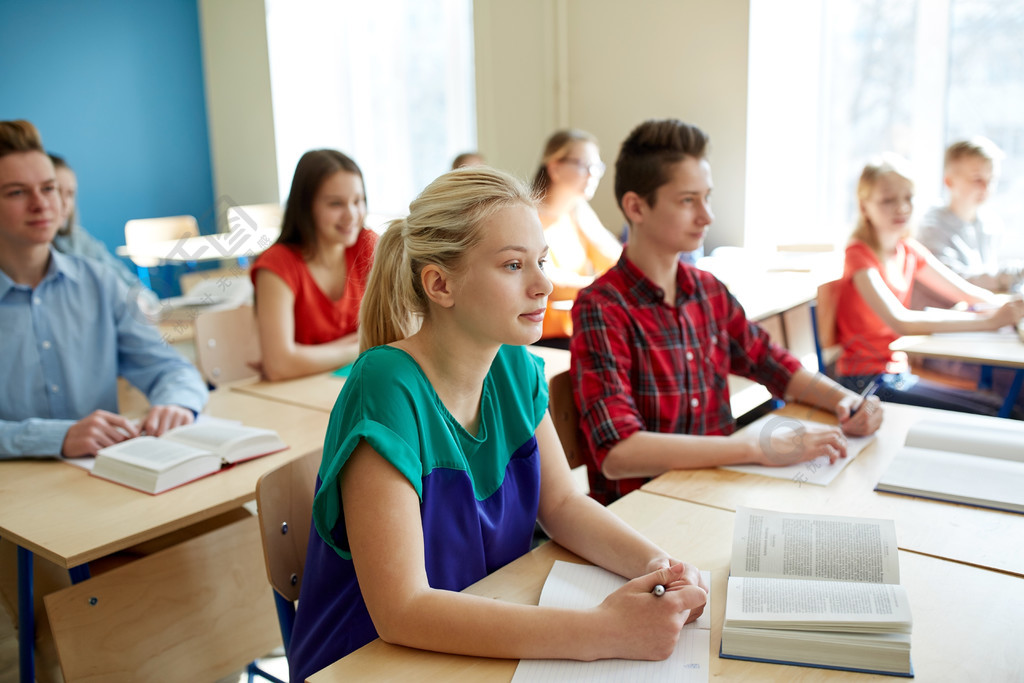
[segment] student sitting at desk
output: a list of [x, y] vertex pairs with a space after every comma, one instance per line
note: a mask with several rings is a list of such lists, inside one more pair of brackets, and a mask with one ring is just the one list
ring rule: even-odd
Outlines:
[[[836, 309], [836, 336], [842, 348], [836, 370], [842, 384], [857, 391], [882, 374], [884, 384], [878, 393], [881, 400], [957, 411], [997, 415], [1000, 402], [993, 396], [926, 381], [910, 372], [905, 354], [891, 352], [889, 345], [901, 336], [945, 332], [993, 330], [1018, 323], [1024, 313], [1024, 301], [1011, 301], [1000, 304], [1001, 298], [964, 280], [939, 262], [924, 246], [909, 237], [914, 186], [904, 160], [894, 155], [884, 155], [864, 166], [857, 188], [859, 218], [846, 251], [844, 273]], [[990, 307], [986, 312], [974, 313], [945, 310], [914, 311], [907, 308], [914, 286], [919, 282], [947, 299]]]
[[572, 331], [570, 312], [552, 307], [552, 302], [573, 300], [578, 292], [615, 263], [621, 252], [621, 246], [606, 229], [588, 203], [593, 197], [606, 167], [601, 161], [596, 139], [588, 133], [577, 130], [564, 130], [554, 134], [547, 141], [540, 166], [533, 181], [533, 191], [539, 199], [539, 215], [550, 250], [547, 274], [554, 286], [544, 323], [543, 339], [561, 339], [565, 349]]
[[[576, 489], [547, 408], [547, 390], [540, 362], [523, 347], [539, 339], [546, 301], [553, 288], [542, 270], [548, 249], [528, 189], [501, 171], [481, 167], [456, 170], [438, 178], [411, 204], [409, 218], [392, 222], [382, 237], [361, 312], [362, 353], [343, 388], [328, 428], [313, 511], [314, 520], [289, 656], [291, 679], [298, 681], [376, 638], [419, 649], [498, 658], [663, 659], [673, 652], [681, 627], [698, 616], [706, 599], [696, 567], [675, 560]], [[632, 580], [591, 610], [552, 609], [504, 602], [457, 592], [529, 551], [536, 520], [556, 542], [590, 560]], [[649, 593], [659, 583], [676, 587], [658, 598]]]
[[[679, 253], [698, 249], [713, 219], [709, 199], [712, 186], [706, 135], [697, 127], [672, 119], [648, 121], [636, 127], [622, 145], [616, 164], [615, 196], [630, 226], [630, 239], [617, 265], [580, 293], [573, 308], [572, 375], [575, 401], [581, 415], [581, 449], [588, 468], [592, 496], [607, 504], [667, 470], [745, 463], [788, 465], [826, 455], [832, 462], [846, 454], [846, 435], [872, 434], [882, 422], [877, 398], [850, 417], [860, 397], [823, 376], [806, 371], [795, 357], [771, 342], [766, 332], [747, 318], [741, 306], [716, 277], [679, 261]], [[756, 434], [744, 439], [724, 438], [735, 430], [726, 378], [733, 372], [764, 384], [776, 396], [788, 396], [836, 413], [842, 427], [762, 440]]]
[[[1024, 283], [1024, 265], [1018, 262], [1009, 262], [1000, 258], [999, 249], [1002, 227], [998, 217], [987, 216], [984, 221], [981, 211], [998, 176], [998, 159], [1002, 154], [991, 141], [984, 138], [957, 141], [946, 149], [944, 160], [944, 184], [948, 190], [948, 205], [933, 207], [922, 217], [919, 230], [920, 240], [941, 262], [970, 283], [994, 292], [1017, 291]], [[946, 307], [958, 303], [939, 298], [924, 303]], [[921, 297], [919, 292], [915, 292], [915, 304]], [[920, 288], [927, 294], [927, 288]]]
[[324, 149], [306, 152], [297, 163], [278, 241], [254, 261], [251, 274], [255, 290], [255, 307], [262, 354], [262, 372], [268, 380], [281, 380], [313, 374], [337, 368], [353, 361], [358, 353], [358, 314], [373, 256], [377, 235], [365, 227], [366, 201], [362, 172], [353, 160], [336, 150]]
[[[51, 244], [59, 226], [61, 202], [53, 164], [44, 151], [36, 128], [28, 121], [1, 121], [0, 126], [0, 358], [0, 459], [74, 457], [95, 454], [99, 449], [144, 433], [158, 435], [176, 426], [189, 424], [206, 403], [207, 390], [196, 369], [166, 345], [134, 305], [127, 288], [110, 269], [95, 261], [58, 252]], [[118, 415], [117, 376], [123, 376], [145, 393], [152, 406], [139, 424]], [[13, 618], [16, 604], [15, 548], [8, 539], [0, 539], [0, 597]], [[68, 583], [67, 574], [48, 562], [36, 561], [38, 613], [42, 618], [42, 594]], [[39, 667], [40, 680], [48, 680], [57, 662], [52, 656]], [[42, 642], [48, 643], [46, 623], [41, 617], [36, 626]]]

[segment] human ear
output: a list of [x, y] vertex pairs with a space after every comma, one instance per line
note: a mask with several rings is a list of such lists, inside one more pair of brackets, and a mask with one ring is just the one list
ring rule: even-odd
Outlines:
[[444, 308], [449, 308], [454, 305], [453, 288], [453, 282], [450, 275], [438, 266], [431, 264], [424, 267], [421, 273], [421, 282], [425, 294], [429, 300]]
[[635, 192], [629, 191], [623, 195], [621, 202], [622, 210], [630, 225], [633, 226], [642, 221], [647, 205], [646, 201]]

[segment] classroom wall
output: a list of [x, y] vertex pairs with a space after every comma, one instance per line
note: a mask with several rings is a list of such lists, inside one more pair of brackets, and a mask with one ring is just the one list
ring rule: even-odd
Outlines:
[[0, 62], [4, 65], [0, 84], [0, 119], [27, 118], [39, 127], [47, 148], [66, 157], [79, 176], [79, 208], [84, 226], [112, 249], [124, 242], [124, 223], [132, 218], [187, 214], [200, 218], [211, 211], [213, 197], [196, 0], [156, 0], [139, 4], [120, 0], [38, 0], [34, 2], [5, 2], [0, 27]]
[[218, 206], [218, 218], [224, 230], [225, 206], [279, 202], [276, 151], [267, 37], [265, 0], [199, 0], [205, 89], [214, 185]]
[[601, 141], [602, 157], [610, 168], [592, 203], [608, 229], [618, 232], [623, 222], [612, 193], [612, 166], [620, 143], [634, 126], [647, 118], [675, 117], [701, 126], [711, 137], [715, 221], [708, 236], [707, 247], [744, 244], [746, 160], [749, 0], [636, 0], [628, 4], [612, 0], [475, 0], [479, 148], [492, 163], [530, 178], [538, 166], [545, 138], [556, 129], [570, 125], [592, 132]]

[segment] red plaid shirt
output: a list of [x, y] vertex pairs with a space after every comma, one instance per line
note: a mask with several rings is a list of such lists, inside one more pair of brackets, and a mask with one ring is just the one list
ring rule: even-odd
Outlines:
[[600, 472], [603, 461], [612, 447], [638, 431], [700, 435], [729, 435], [736, 429], [729, 404], [728, 374], [745, 376], [766, 386], [776, 397], [781, 397], [800, 361], [772, 342], [761, 327], [747, 319], [741, 306], [715, 276], [685, 264], [679, 264], [675, 306], [666, 305], [663, 291], [646, 277], [624, 254], [617, 264], [579, 294], [572, 310], [571, 369], [575, 401], [581, 415], [581, 449], [588, 466], [592, 497], [605, 504], [643, 485], [644, 479], [607, 480]]

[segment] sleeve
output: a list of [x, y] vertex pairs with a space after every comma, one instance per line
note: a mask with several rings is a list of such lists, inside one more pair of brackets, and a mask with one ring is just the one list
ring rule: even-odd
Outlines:
[[577, 222], [586, 239], [585, 249], [596, 274], [601, 274], [616, 264], [621, 254], [621, 245], [616, 239], [603, 225], [589, 203], [582, 201], [577, 207]]
[[141, 286], [138, 276], [122, 261], [109, 251], [104, 243], [89, 233], [79, 225], [74, 228], [81, 254], [98, 261], [111, 269], [119, 279], [129, 287]]
[[862, 270], [869, 269], [873, 269], [878, 270], [879, 265], [878, 260], [868, 246], [864, 243], [859, 241], [855, 241], [848, 246], [845, 253], [844, 268], [844, 278], [852, 278], [854, 274]]
[[378, 359], [363, 356], [353, 369], [332, 412], [324, 443], [323, 456], [319, 473], [322, 484], [314, 499], [313, 520], [319, 536], [341, 557], [351, 559], [344, 531], [344, 522], [339, 480], [342, 469], [360, 442], [365, 441], [405, 477], [422, 500], [423, 463], [420, 446], [421, 438], [429, 443], [433, 426], [420, 421], [415, 392], [400, 378], [393, 376], [389, 382], [381, 379], [393, 373], [385, 371]]
[[116, 286], [107, 290], [115, 293], [113, 307], [118, 343], [118, 373], [145, 394], [151, 405], [178, 405], [197, 413], [201, 412], [208, 398], [208, 390], [197, 369], [166, 343], [140, 310], [136, 300], [122, 282], [116, 281]]
[[43, 459], [59, 457], [68, 429], [75, 424], [74, 420], [32, 418], [27, 420], [17, 421], [0, 420], [0, 460], [29, 457]]
[[799, 359], [782, 347], [771, 342], [769, 335], [761, 326], [747, 318], [741, 304], [721, 285], [726, 297], [726, 311], [720, 319], [728, 320], [727, 328], [730, 339], [730, 372], [758, 382], [768, 388], [775, 397], [782, 397], [793, 375], [802, 365]]
[[594, 290], [582, 292], [572, 309], [574, 332], [570, 344], [572, 357], [571, 374], [574, 389], [573, 394], [581, 419], [580, 428], [588, 457], [599, 470], [608, 451], [618, 443], [639, 431], [646, 429], [646, 425], [632, 397], [632, 370], [629, 314], [625, 307], [614, 302], [607, 302]]
[[274, 244], [254, 260], [251, 268], [250, 277], [255, 287], [256, 281], [256, 273], [261, 269], [265, 269], [275, 274], [281, 278], [297, 297], [298, 295], [299, 281], [301, 276], [297, 272], [295, 260], [286, 245]]

